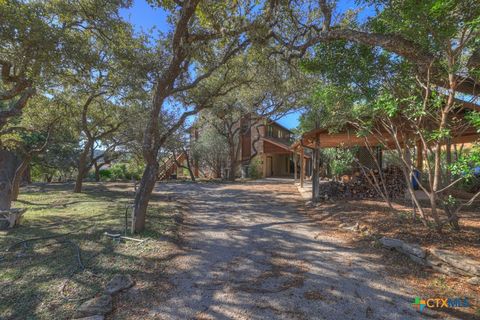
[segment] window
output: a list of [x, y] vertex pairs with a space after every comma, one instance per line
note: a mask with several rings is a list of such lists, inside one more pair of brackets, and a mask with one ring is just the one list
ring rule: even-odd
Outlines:
[[269, 137], [273, 137], [273, 126], [269, 125], [268, 127], [267, 125], [267, 136]]

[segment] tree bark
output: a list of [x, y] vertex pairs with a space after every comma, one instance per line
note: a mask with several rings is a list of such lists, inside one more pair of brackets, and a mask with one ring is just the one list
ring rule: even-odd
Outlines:
[[95, 173], [95, 181], [98, 182], [100, 181], [100, 172], [101, 166], [99, 166], [95, 161], [94, 165]]
[[155, 185], [158, 172], [158, 163], [155, 161], [147, 164], [135, 196], [134, 211], [132, 225], [132, 233], [143, 231], [145, 228], [146, 217], [147, 209], [151, 194]]
[[31, 157], [26, 157], [20, 164], [15, 171], [14, 180], [13, 178], [12, 187], [12, 201], [14, 201], [18, 199], [19, 191], [20, 187], [25, 171], [28, 167], [30, 163], [31, 159]]
[[11, 152], [6, 150], [0, 150], [0, 210], [7, 210], [11, 208], [12, 198], [12, 182], [14, 178], [18, 160], [15, 155]]
[[187, 167], [188, 172], [189, 170], [189, 174], [191, 178], [192, 182], [194, 182], [196, 181], [194, 173], [192, 169], [191, 160], [189, 155], [187, 151], [184, 151], [186, 159]]
[[449, 138], [446, 143], [445, 147], [446, 157], [445, 180], [444, 185], [449, 185], [452, 181], [452, 177], [450, 169], [450, 167], [452, 163], [452, 146], [451, 139]]
[[75, 185], [74, 188], [74, 193], [80, 193], [82, 192], [83, 180], [87, 172], [88, 167], [87, 166], [87, 158], [90, 152], [90, 150], [92, 146], [92, 142], [88, 141], [87, 141], [81, 154], [79, 159], [78, 168], [78, 172]]
[[232, 139], [231, 143], [229, 138], [230, 156], [230, 170], [228, 178], [229, 181], [235, 181], [236, 175], [237, 166], [238, 162], [236, 158], [237, 157], [237, 153], [235, 151], [235, 145], [232, 137]]

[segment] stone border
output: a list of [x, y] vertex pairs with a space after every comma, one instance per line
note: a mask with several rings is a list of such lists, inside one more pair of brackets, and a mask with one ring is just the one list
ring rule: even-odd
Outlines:
[[[473, 285], [480, 285], [480, 262], [456, 253], [447, 250], [434, 248], [432, 249], [426, 249], [417, 244], [411, 244], [395, 238], [389, 238], [384, 236], [379, 239], [377, 235], [376, 239], [381, 243], [383, 247], [391, 250], [395, 250], [405, 255], [416, 263], [426, 267], [429, 267], [439, 272], [453, 276], [466, 276], [471, 278], [466, 282]], [[345, 230], [360, 233], [366, 233], [372, 236], [376, 236], [370, 233], [366, 225], [360, 225], [358, 222], [352, 226], [345, 223], [340, 224], [338, 227]]]
[[395, 250], [408, 256], [413, 261], [421, 265], [429, 267], [444, 274], [453, 275], [459, 275], [471, 277], [467, 282], [471, 284], [480, 284], [480, 263], [472, 259], [456, 253], [442, 249], [426, 249], [416, 244], [411, 244], [395, 238], [382, 237], [378, 240], [384, 247], [391, 250]]
[[115, 274], [112, 278], [106, 285], [104, 293], [101, 295], [88, 300], [84, 302], [77, 308], [74, 319], [83, 320], [104, 320], [104, 315], [110, 313], [113, 309], [112, 296], [124, 290], [131, 288], [135, 283], [131, 276], [127, 274]]

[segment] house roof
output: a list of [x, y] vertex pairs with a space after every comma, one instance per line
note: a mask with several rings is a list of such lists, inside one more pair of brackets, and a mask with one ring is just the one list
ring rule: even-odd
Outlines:
[[[336, 132], [330, 132], [328, 129], [320, 128], [312, 130], [303, 134], [301, 138], [293, 143], [290, 148], [295, 149], [303, 146], [312, 149], [314, 148], [316, 139], [318, 136], [320, 143], [320, 148], [345, 147], [364, 146], [367, 141], [371, 146], [382, 145], [386, 148], [391, 149], [395, 147], [395, 142], [389, 133], [385, 132], [379, 132], [377, 135], [371, 134], [361, 137], [357, 136], [358, 130], [351, 125], [346, 125], [343, 130]], [[452, 139], [452, 143], [470, 143], [480, 139], [480, 134], [473, 128], [471, 128], [460, 133]], [[408, 133], [396, 137], [402, 144], [404, 137], [414, 133]]]

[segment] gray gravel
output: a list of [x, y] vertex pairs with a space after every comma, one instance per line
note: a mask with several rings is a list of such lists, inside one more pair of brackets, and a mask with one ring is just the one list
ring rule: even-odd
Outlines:
[[302, 214], [303, 203], [291, 180], [271, 179], [247, 183], [229, 184], [204, 183], [200, 184], [178, 183], [161, 184], [156, 188], [170, 198], [175, 198], [188, 207], [184, 222], [183, 249], [173, 261], [168, 271], [174, 286], [166, 295], [165, 300], [151, 311], [151, 316], [158, 319], [420, 319], [425, 317], [416, 312], [411, 305], [413, 290], [398, 280], [393, 280], [384, 274], [381, 262], [348, 246], [340, 239], [328, 237], [321, 234], [321, 227]]

